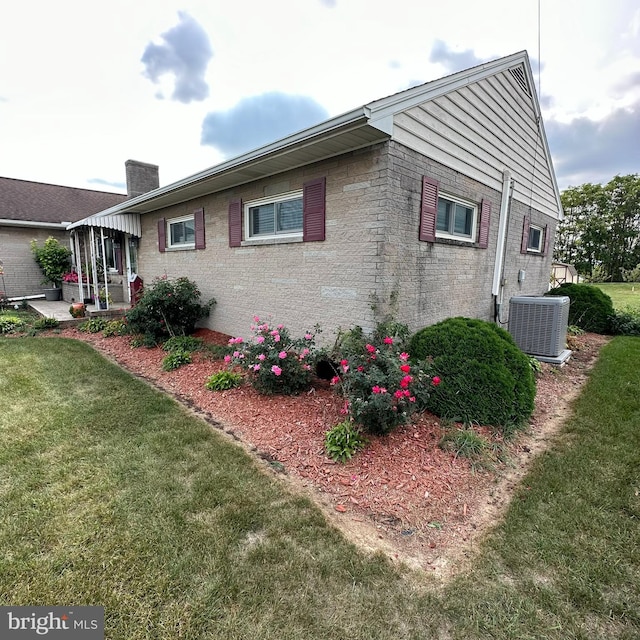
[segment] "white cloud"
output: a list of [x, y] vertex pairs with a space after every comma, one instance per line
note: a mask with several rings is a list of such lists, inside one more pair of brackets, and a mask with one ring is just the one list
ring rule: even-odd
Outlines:
[[[99, 4], [78, 0], [24, 0], [5, 10], [0, 26], [0, 59], [4, 64], [0, 94], [0, 175], [79, 186], [123, 183], [125, 159], [133, 158], [159, 165], [162, 185], [220, 162], [233, 148], [218, 135], [214, 149], [207, 124], [225, 122], [228, 127], [238, 126], [248, 105], [268, 106], [270, 93], [297, 97], [304, 124], [326, 112], [329, 117], [416, 84], [432, 80], [467, 65], [524, 50], [542, 63], [540, 100], [561, 185], [567, 179], [601, 180], [614, 175], [622, 166], [608, 150], [616, 139], [631, 171], [635, 159], [624, 145], [636, 131], [633, 127], [640, 95], [637, 71], [640, 66], [640, 11], [635, 0], [606, 3], [594, 0], [540, 1], [542, 31], [538, 40], [538, 0], [487, 0], [483, 4], [472, 0], [437, 5], [406, 0], [334, 0], [215, 3], [205, 0], [158, 0], [151, 5], [120, 0]], [[274, 127], [271, 140], [283, 134]]]

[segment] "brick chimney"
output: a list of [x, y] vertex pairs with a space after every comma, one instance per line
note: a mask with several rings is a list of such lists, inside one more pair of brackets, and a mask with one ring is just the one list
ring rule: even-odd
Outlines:
[[159, 166], [133, 160], [128, 160], [125, 162], [126, 174], [127, 194], [130, 199], [153, 190], [159, 187]]

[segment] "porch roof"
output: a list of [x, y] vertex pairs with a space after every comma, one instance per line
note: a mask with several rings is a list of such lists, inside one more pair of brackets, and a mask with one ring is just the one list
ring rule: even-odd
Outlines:
[[136, 213], [125, 213], [117, 215], [103, 215], [97, 214], [84, 219], [70, 225], [66, 228], [69, 230], [85, 226], [90, 227], [96, 227], [121, 231], [137, 237], [141, 237], [141, 228], [140, 215]]

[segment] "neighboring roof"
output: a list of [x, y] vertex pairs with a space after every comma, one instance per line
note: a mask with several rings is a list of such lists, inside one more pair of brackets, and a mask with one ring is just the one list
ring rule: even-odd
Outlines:
[[[70, 226], [71, 228], [87, 224], [99, 225], [96, 219], [121, 214], [143, 214], [181, 203], [205, 195], [229, 189], [243, 184], [388, 140], [392, 138], [394, 115], [417, 104], [427, 101], [520, 64], [524, 67], [540, 129], [544, 154], [551, 167], [552, 162], [540, 115], [540, 111], [527, 53], [523, 51], [409, 89], [375, 101], [269, 144], [236, 157], [178, 181], [126, 201]], [[558, 211], [562, 211], [558, 188], [551, 170]]]
[[127, 199], [126, 195], [36, 182], [9, 178], [0, 177], [0, 225], [4, 221], [24, 222], [26, 227], [29, 222], [51, 224], [56, 224], [74, 222], [94, 213], [116, 206]]

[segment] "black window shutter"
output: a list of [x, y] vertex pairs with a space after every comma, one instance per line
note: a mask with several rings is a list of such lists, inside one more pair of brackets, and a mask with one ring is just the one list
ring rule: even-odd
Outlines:
[[200, 208], [194, 212], [195, 240], [195, 249], [205, 249], [206, 247], [205, 233], [204, 218], [204, 209]]
[[325, 241], [326, 190], [326, 177], [316, 179], [306, 182], [303, 186], [303, 242]]
[[419, 241], [433, 242], [435, 241], [438, 200], [438, 192], [439, 182], [426, 176], [423, 176], [419, 234]]
[[523, 223], [523, 231], [521, 245], [521, 253], [526, 254], [527, 252], [529, 233], [530, 223], [528, 217], [525, 217]]
[[229, 204], [228, 213], [229, 235], [229, 247], [237, 247], [241, 246], [242, 240], [242, 199], [234, 199]]
[[543, 250], [543, 255], [546, 256], [548, 252], [550, 238], [549, 237], [549, 229], [548, 225], [545, 225], [544, 231]]
[[490, 218], [491, 214], [491, 202], [484, 198], [481, 203], [480, 219], [478, 239], [478, 247], [485, 249], [488, 247]]
[[158, 233], [158, 248], [159, 252], [166, 252], [166, 222], [164, 218], [160, 218], [157, 223]]

